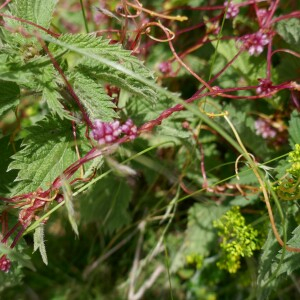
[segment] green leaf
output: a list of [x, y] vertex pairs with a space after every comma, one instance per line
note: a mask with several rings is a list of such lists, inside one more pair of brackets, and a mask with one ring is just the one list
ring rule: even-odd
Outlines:
[[298, 76], [297, 74], [299, 70], [300, 66], [300, 61], [298, 57], [295, 57], [291, 55], [283, 55], [280, 59], [280, 63], [276, 68], [276, 72], [277, 72], [280, 79], [280, 81], [292, 81], [297, 80]]
[[257, 299], [267, 299], [272, 289], [276, 283], [276, 278], [272, 279], [272, 275], [276, 268], [274, 264], [274, 258], [277, 262], [279, 260], [275, 257], [280, 249], [280, 246], [274, 236], [272, 229], [269, 229], [268, 236], [266, 241], [262, 248], [263, 252], [260, 258], [259, 271], [258, 269], [259, 274], [257, 280], [258, 287], [257, 294]]
[[296, 110], [291, 114], [291, 118], [289, 124], [289, 142], [292, 148], [296, 147], [295, 146], [295, 144], [300, 144], [300, 114]]
[[205, 3], [205, 0], [171, 0], [169, 5], [173, 7], [176, 6], [191, 5], [189, 6], [196, 7], [202, 5]]
[[132, 194], [132, 192], [124, 180], [116, 178], [112, 176], [108, 176], [95, 184], [86, 194], [82, 196], [79, 202], [81, 206], [80, 210], [82, 218], [85, 222], [96, 222], [101, 224], [105, 233], [110, 234], [126, 225], [130, 220], [130, 216], [128, 211], [128, 207]]
[[288, 43], [293, 45], [298, 46], [300, 45], [300, 20], [296, 18], [289, 18], [291, 19], [282, 20], [277, 23], [276, 26], [277, 31], [280, 36]]
[[[143, 79], [154, 81], [153, 75], [143, 64], [139, 59], [132, 55], [130, 51], [122, 49], [120, 45], [111, 45], [108, 40], [103, 39], [92, 34], [66, 34], [60, 36], [58, 40], [56, 40], [50, 37], [43, 37], [53, 43], [52, 44], [49, 49], [53, 52], [57, 51], [57, 46], [61, 46], [72, 51], [79, 53], [85, 56], [85, 58], [79, 61], [77, 67], [80, 72], [91, 78], [117, 86], [151, 101], [155, 102], [157, 99], [157, 92], [149, 85], [145, 84]], [[123, 67], [130, 71], [130, 72], [125, 73], [119, 70], [119, 66]], [[99, 64], [95, 64], [94, 58], [97, 58]]]
[[15, 194], [33, 191], [40, 187], [43, 189], [47, 189], [52, 181], [57, 177], [70, 165], [78, 159], [74, 148], [74, 138], [72, 132], [72, 127], [70, 122], [49, 117], [41, 121], [28, 129], [29, 133], [23, 143], [24, 148], [13, 156], [14, 161], [9, 165], [9, 170], [17, 169], [19, 172], [16, 181], [20, 181], [14, 189]]
[[8, 81], [4, 81], [0, 80], [0, 117], [4, 114], [11, 109], [15, 108], [19, 102], [20, 93], [20, 89], [18, 85], [16, 83]]
[[[25, 0], [15, 0], [10, 7], [13, 15], [20, 18], [25, 19], [41, 26], [47, 29], [49, 28], [54, 10], [58, 0], [29, 0], [23, 1]], [[24, 26], [24, 24], [21, 25]]]
[[77, 236], [79, 236], [78, 227], [75, 218], [75, 212], [73, 204], [73, 196], [72, 191], [70, 185], [65, 179], [66, 178], [62, 177], [62, 183], [63, 181], [62, 187], [64, 198], [69, 220], [72, 227], [72, 228]]
[[[254, 84], [253, 85], [258, 83], [258, 78], [265, 78], [266, 61], [259, 57], [251, 57], [247, 52], [243, 52], [236, 59], [231, 66], [239, 75], [244, 77], [250, 85]], [[227, 62], [228, 62], [234, 58], [238, 51], [235, 44], [235, 40], [230, 40], [228, 41], [223, 41], [219, 43], [218, 48], [218, 54], [219, 54], [226, 58]], [[216, 42], [211, 43], [216, 47]], [[220, 70], [213, 72], [216, 73]]]
[[83, 105], [89, 116], [92, 120], [99, 119], [106, 122], [112, 121], [113, 119], [118, 117], [114, 110], [116, 107], [112, 101], [112, 100], [106, 93], [101, 85], [96, 83], [93, 79], [80, 72], [76, 72], [73, 76], [73, 87], [80, 100]]
[[176, 270], [184, 265], [186, 255], [193, 253], [204, 257], [209, 255], [210, 251], [215, 247], [216, 247], [217, 235], [216, 231], [213, 226], [213, 221], [217, 219], [226, 212], [227, 208], [222, 206], [218, 206], [214, 204], [196, 204], [189, 209], [188, 216], [188, 226], [185, 235], [185, 239], [182, 246], [180, 250], [174, 259], [173, 264], [171, 267], [172, 272], [176, 271]]
[[9, 188], [12, 186], [13, 182], [17, 175], [17, 171], [11, 171], [9, 172], [7, 171], [8, 167], [12, 160], [11, 157], [14, 153], [14, 147], [18, 149], [19, 147], [19, 141], [14, 144], [11, 142], [9, 137], [3, 137], [0, 141], [0, 152], [1, 156], [0, 163], [0, 192], [2, 196], [3, 196], [9, 192]]
[[2, 292], [7, 289], [10, 288], [17, 286], [19, 286], [22, 284], [22, 280], [24, 276], [23, 271], [22, 273], [22, 268], [19, 264], [18, 266], [12, 266], [9, 272], [7, 273], [1, 271], [0, 274], [0, 281], [1, 283], [0, 288], [0, 292]]
[[[275, 286], [278, 285], [281, 280], [284, 279], [285, 275], [289, 275], [297, 269], [300, 268], [299, 264], [299, 260], [300, 254], [293, 252], [285, 251], [284, 256], [282, 256], [282, 247], [278, 243], [274, 236], [272, 229], [269, 229], [268, 237], [263, 247], [263, 252], [260, 260], [259, 275], [257, 280], [259, 289], [258, 290], [259, 299], [266, 299], [267, 297]], [[294, 247], [300, 248], [300, 225], [294, 229], [292, 238], [288, 240], [287, 245]]]
[[0, 253], [7, 255], [7, 256], [12, 262], [16, 262], [22, 266], [24, 266], [31, 269], [31, 270], [35, 270], [35, 269], [31, 261], [30, 262], [30, 257], [26, 254], [24, 253], [22, 245], [21, 247], [19, 242], [16, 250], [15, 248], [13, 249], [9, 248], [8, 246], [2, 243], [0, 243]]
[[50, 110], [53, 114], [57, 114], [61, 119], [65, 118], [71, 120], [75, 120], [75, 118], [71, 116], [73, 115], [68, 114], [66, 110], [64, 108], [61, 102], [62, 101], [62, 97], [59, 92], [59, 87], [56, 81], [57, 81], [58, 74], [55, 70], [53, 66], [50, 66], [43, 69], [43, 72], [41, 76], [40, 83], [42, 86], [42, 99], [47, 103]]
[[33, 237], [34, 243], [34, 252], [39, 249], [43, 262], [47, 265], [48, 265], [48, 261], [47, 256], [45, 245], [44, 236], [44, 225], [42, 224], [40, 224], [35, 230]]
[[[284, 256], [284, 258], [277, 274], [277, 276], [281, 275], [286, 273], [288, 275], [292, 274], [292, 272], [300, 268], [299, 262], [300, 254], [300, 253], [290, 252], [287, 251]], [[300, 226], [296, 227], [292, 233], [292, 237], [286, 244], [292, 247], [300, 248]], [[277, 255], [276, 258], [279, 260], [281, 258], [282, 252], [282, 248]]]

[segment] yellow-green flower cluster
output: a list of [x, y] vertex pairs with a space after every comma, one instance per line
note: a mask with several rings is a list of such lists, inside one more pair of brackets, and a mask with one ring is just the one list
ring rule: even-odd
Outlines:
[[203, 256], [200, 255], [196, 253], [192, 253], [186, 256], [186, 261], [188, 265], [193, 265], [197, 268], [195, 269], [201, 269], [203, 262]]
[[220, 269], [225, 269], [231, 273], [236, 273], [240, 266], [241, 257], [250, 257], [253, 255], [253, 251], [261, 248], [260, 242], [258, 238], [258, 232], [250, 225], [245, 225], [245, 220], [241, 213], [239, 207], [234, 207], [227, 212], [218, 220], [214, 222], [214, 227], [218, 229], [218, 234], [222, 240], [220, 245], [221, 249], [221, 255], [220, 259], [217, 264]]
[[289, 162], [293, 164], [292, 165], [287, 171], [294, 176], [298, 178], [300, 178], [300, 144], [296, 144], [295, 147], [294, 151], [290, 152], [289, 155]]

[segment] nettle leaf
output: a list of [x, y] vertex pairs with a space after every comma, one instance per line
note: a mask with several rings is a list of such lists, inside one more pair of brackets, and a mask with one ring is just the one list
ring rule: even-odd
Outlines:
[[278, 74], [281, 81], [290, 81], [297, 80], [300, 66], [300, 62], [298, 58], [290, 55], [285, 55], [280, 58], [280, 64], [276, 67], [276, 71]]
[[112, 121], [114, 118], [118, 118], [118, 116], [114, 110], [116, 107], [101, 85], [96, 83], [93, 79], [80, 72], [76, 72], [73, 76], [73, 87], [80, 100], [91, 119], [99, 119], [106, 122]]
[[70, 122], [49, 117], [44, 119], [28, 129], [29, 133], [24, 140], [23, 144], [24, 148], [13, 156], [14, 161], [9, 165], [9, 170], [17, 169], [19, 172], [16, 181], [18, 182], [13, 192], [15, 194], [33, 191], [40, 187], [44, 189], [48, 188], [50, 183], [57, 177], [70, 165], [78, 159], [74, 148], [74, 139]]
[[130, 215], [128, 211], [128, 206], [132, 195], [132, 191], [123, 179], [112, 176], [107, 176], [92, 186], [90, 190], [84, 195], [82, 195], [79, 202], [81, 206], [80, 210], [82, 218], [85, 222], [96, 222], [101, 224], [105, 233], [110, 234], [129, 223], [130, 219]]
[[169, 5], [175, 6], [188, 5], [193, 6], [191, 7], [196, 7], [204, 4], [205, 2], [205, 0], [171, 0]]
[[300, 20], [296, 18], [289, 18], [291, 19], [282, 20], [277, 23], [276, 26], [277, 31], [280, 36], [288, 43], [293, 45], [298, 46], [300, 45]]
[[217, 219], [223, 215], [228, 208], [222, 206], [218, 206], [214, 204], [208, 204], [204, 205], [198, 203], [189, 209], [188, 216], [188, 226], [185, 234], [185, 238], [182, 246], [180, 250], [174, 259], [173, 263], [171, 267], [171, 271], [173, 272], [177, 270], [184, 265], [185, 261], [185, 257], [191, 253], [196, 254], [203, 256], [208, 256], [210, 252], [217, 244], [217, 234], [213, 226], [213, 221]]
[[[48, 1], [40, 0], [17, 0], [12, 2], [9, 6], [11, 12], [6, 12], [6, 14], [14, 16], [34, 23], [47, 29], [49, 28], [54, 10], [58, 0], [46, 0]], [[25, 37], [18, 33], [13, 34], [5, 32], [6, 40], [9, 44], [14, 45], [18, 44], [23, 46], [30, 45], [36, 45], [36, 38], [31, 38]], [[21, 26], [28, 31], [44, 33], [45, 32], [32, 25], [16, 20], [8, 18], [3, 17], [7, 26], [11, 28], [18, 28]], [[40, 44], [37, 48], [41, 49]]]
[[29, 268], [34, 271], [35, 271], [34, 265], [33, 264], [30, 259], [29, 255], [25, 254], [24, 249], [24, 242], [22, 242], [23, 245], [18, 244], [17, 248], [12, 249], [6, 245], [2, 243], [0, 243], [0, 253], [3, 254], [7, 255], [7, 256], [12, 262], [16, 262], [22, 266]]
[[34, 243], [34, 248], [33, 252], [36, 252], [34, 251], [39, 250], [43, 261], [46, 265], [48, 265], [48, 261], [45, 244], [44, 237], [44, 225], [42, 224], [40, 224], [35, 230], [33, 237]]
[[20, 89], [18, 85], [17, 84], [13, 82], [5, 81], [0, 80], [0, 117], [11, 109], [15, 108], [19, 102], [20, 93]]
[[[259, 289], [258, 290], [258, 299], [266, 299], [276, 285], [277, 285], [284, 279], [285, 275], [291, 275], [296, 269], [300, 268], [299, 264], [299, 260], [300, 254], [293, 252], [285, 251], [284, 255], [282, 255], [282, 248], [277, 241], [274, 236], [272, 229], [269, 229], [268, 237], [264, 245], [259, 267], [259, 275], [257, 281]], [[287, 241], [287, 245], [298, 248], [300, 248], [300, 225], [294, 229], [292, 238]], [[282, 235], [282, 230], [279, 231], [280, 235]], [[282, 228], [277, 224], [277, 228]]]
[[[124, 89], [134, 94], [140, 95], [143, 98], [155, 102], [157, 99], [157, 91], [151, 86], [144, 83], [145, 79], [154, 82], [154, 75], [144, 65], [139, 59], [132, 55], [130, 51], [122, 49], [120, 45], [116, 45], [109, 44], [109, 40], [106, 40], [93, 34], [63, 34], [56, 40], [49, 38], [49, 41], [53, 43], [50, 47], [50, 51], [57, 51], [57, 46], [61, 46], [65, 48], [83, 55], [85, 58], [79, 61], [77, 67], [78, 71], [95, 80], [100, 80]], [[119, 70], [119, 66], [131, 72], [128, 73]], [[48, 40], [48, 36], [44, 38]], [[98, 60], [98, 64], [94, 63]]]
[[63, 181], [62, 187], [64, 198], [69, 220], [72, 227], [72, 228], [77, 236], [79, 236], [78, 227], [75, 218], [75, 212], [73, 204], [73, 196], [71, 188], [69, 183], [62, 177], [62, 181]]
[[272, 273], [276, 270], [276, 266], [273, 263], [275, 258], [276, 262], [277, 260], [276, 256], [280, 248], [280, 246], [274, 236], [272, 229], [269, 229], [268, 236], [266, 241], [262, 248], [262, 254], [260, 259], [259, 270], [258, 269], [259, 275], [257, 279], [258, 288], [257, 293], [257, 299], [267, 299], [272, 289], [276, 283], [276, 278], [272, 278]]
[[296, 110], [291, 114], [291, 118], [289, 124], [289, 142], [292, 148], [294, 148], [295, 144], [299, 144], [300, 142], [300, 114]]
[[[277, 274], [277, 276], [281, 275], [286, 273], [288, 275], [292, 274], [292, 272], [299, 268], [300, 268], [299, 262], [300, 254], [298, 253], [292, 252], [288, 252], [288, 250], [285, 254], [279, 270]], [[296, 227], [292, 233], [292, 237], [287, 243], [288, 245], [293, 247], [300, 248], [300, 226]], [[282, 248], [279, 253], [278, 253], [276, 257], [279, 260], [281, 258], [282, 250]]]
[[[239, 74], [245, 78], [250, 85], [258, 83], [258, 78], [265, 78], [266, 61], [259, 57], [252, 57], [246, 52], [242, 52], [238, 57], [231, 66], [235, 71]], [[219, 43], [217, 51], [221, 55], [226, 58], [227, 62], [231, 60], [237, 53], [237, 49], [235, 43], [232, 39], [228, 41], [223, 41]], [[211, 43], [216, 47], [216, 42]], [[220, 70], [217, 70], [213, 73], [216, 73]]]
[[[101, 81], [121, 88], [133, 94], [141, 97], [141, 101], [145, 99], [151, 102], [155, 103], [157, 100], [157, 93], [154, 89], [150, 88], [127, 74], [120, 71], [116, 70], [104, 65], [95, 65], [94, 61], [90, 60], [86, 60], [79, 65], [79, 70], [85, 73], [90, 77]], [[138, 75], [142, 76], [145, 78], [141, 71], [142, 71], [141, 67], [137, 67], [129, 63], [122, 65], [131, 71], [132, 71]]]
[[7, 136], [0, 139], [0, 152], [1, 156], [0, 163], [0, 190], [1, 196], [2, 196], [6, 195], [9, 191], [9, 187], [10, 188], [17, 175], [17, 174], [16, 170], [8, 172], [7, 169], [12, 160], [11, 157], [14, 153], [14, 146], [16, 150], [17, 149], [19, 148], [19, 142], [14, 143], [10, 141], [10, 138], [11, 137]]
[[[156, 118], [165, 110], [173, 106], [174, 106], [174, 102], [170, 99], [164, 96], [161, 96], [159, 101], [155, 103], [153, 103], [146, 101], [141, 101], [142, 99], [138, 96], [133, 96], [129, 98], [131, 99], [126, 100], [126, 107], [127, 115], [131, 116], [131, 117], [136, 125], [137, 124], [141, 125], [146, 122]], [[175, 96], [178, 95], [174, 93]]]
[[61, 119], [65, 118], [71, 120], [75, 120], [64, 108], [61, 102], [62, 101], [62, 97], [60, 93], [59, 92], [59, 87], [57, 82], [56, 82], [58, 77], [59, 79], [58, 73], [54, 68], [53, 66], [49, 66], [43, 69], [43, 73], [41, 77], [40, 85], [42, 85], [42, 99], [47, 103], [50, 110], [53, 114], [57, 114]]
[[22, 284], [22, 280], [24, 276], [23, 269], [21, 265], [15, 266], [13, 265], [8, 273], [2, 272], [1, 270], [0, 275], [0, 281], [1, 283], [0, 288], [0, 292], [2, 292], [7, 289], [10, 288], [17, 286], [19, 286]]
[[[10, 6], [11, 11], [12, 15], [20, 18], [25, 19], [41, 26], [45, 28], [49, 28], [54, 10], [58, 0], [25, 0], [27, 1], [21, 0], [14, 0]], [[22, 23], [23, 26], [30, 26], [30, 25]]]

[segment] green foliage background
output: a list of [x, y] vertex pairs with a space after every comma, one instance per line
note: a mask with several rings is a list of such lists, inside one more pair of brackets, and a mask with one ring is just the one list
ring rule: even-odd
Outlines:
[[[273, 234], [265, 205], [256, 179], [248, 163], [240, 164], [238, 181], [234, 164], [241, 151], [234, 132], [224, 118], [210, 118], [202, 112], [198, 101], [164, 120], [151, 132], [143, 134], [133, 141], [120, 146], [107, 157], [102, 156], [88, 163], [72, 177], [94, 178], [72, 185], [64, 184], [61, 192], [65, 195], [65, 208], [53, 201], [48, 205], [49, 217], [45, 225], [37, 217], [14, 249], [2, 244], [0, 249], [13, 263], [9, 273], [0, 273], [2, 299], [136, 299], [130, 293], [138, 293], [157, 272], [161, 272], [144, 292], [141, 299], [291, 299], [297, 297], [299, 276], [299, 254], [287, 251], [278, 244]], [[111, 34], [111, 40], [85, 31], [79, 1], [14, 0], [5, 13], [31, 22], [61, 34], [57, 37], [32, 25], [2, 16], [5, 26], [0, 28], [0, 197], [11, 197], [40, 189], [46, 190], [61, 173], [79, 159], [78, 150], [83, 157], [94, 146], [85, 130], [82, 108], [92, 122], [98, 119], [106, 123], [116, 119], [124, 121], [130, 118], [139, 126], [156, 118], [164, 111], [190, 97], [199, 89], [199, 83], [174, 60], [171, 65], [174, 75], [165, 77], [159, 70], [159, 64], [173, 57], [167, 43], [150, 43], [142, 37], [140, 53], [134, 55], [127, 49], [132, 41], [129, 36], [120, 44], [113, 41], [121, 36]], [[253, 91], [239, 89], [236, 94], [245, 98], [237, 101], [223, 97], [207, 97], [206, 111], [226, 111], [247, 150], [255, 156], [262, 177], [272, 199], [276, 225], [288, 246], [299, 247], [299, 178], [293, 170], [299, 169], [297, 146], [300, 142], [300, 116], [290, 100], [290, 91], [282, 91], [269, 98], [250, 101]], [[206, 80], [226, 66], [238, 51], [234, 39], [222, 39], [207, 43], [184, 58], [185, 62]], [[264, 78], [267, 63], [264, 55], [253, 57], [244, 51], [214, 84], [222, 88], [256, 86], [259, 78]], [[297, 51], [299, 44], [300, 29], [298, 17], [277, 22], [273, 49], [286, 48]], [[274, 57], [272, 64], [272, 82], [299, 81], [299, 58], [285, 53]], [[171, 23], [175, 31], [193, 25], [196, 20], [206, 20], [207, 11], [185, 10], [183, 6], [224, 5], [219, 1], [172, 1], [164, 1], [164, 10], [176, 8], [176, 13], [189, 16], [187, 23]], [[248, 20], [249, 12], [241, 6], [241, 13], [233, 22], [226, 20], [222, 29], [222, 36], [229, 36], [257, 30], [255, 22]], [[278, 133], [283, 142], [276, 144], [276, 140], [265, 139], [255, 131], [255, 122], [261, 115], [283, 130]], [[205, 35], [205, 28], [182, 35], [173, 43], [178, 54], [197, 43], [200, 34]], [[99, 5], [98, 1], [91, 1], [89, 23], [90, 31], [126, 26], [117, 19], [104, 17], [103, 24], [96, 25], [92, 18], [97, 12], [93, 5]], [[230, 273], [221, 260], [233, 239], [240, 248], [236, 271]], [[48, 48], [81, 102], [82, 109], [75, 103], [66, 84], [43, 46]], [[2, 201], [0, 207], [2, 214], [8, 212], [9, 229], [18, 221], [18, 210], [10, 208]], [[287, 14], [300, 9], [299, 4], [291, 1], [291, 6], [279, 6], [278, 15]], [[143, 1], [143, 6], [161, 11], [161, 1]], [[119, 90], [118, 102], [108, 91], [108, 85]], [[225, 221], [236, 206], [240, 206], [231, 223]], [[104, 6], [111, 11], [115, 10], [116, 0]], [[283, 191], [292, 201], [281, 200], [279, 191]], [[206, 171], [206, 182], [200, 170], [204, 163]], [[229, 229], [237, 220], [240, 227]], [[76, 125], [76, 145], [72, 123]], [[247, 243], [254, 243], [249, 254]], [[28, 35], [17, 31], [21, 26]], [[47, 211], [41, 211], [39, 217], [43, 217]], [[250, 230], [253, 240], [246, 235]]]

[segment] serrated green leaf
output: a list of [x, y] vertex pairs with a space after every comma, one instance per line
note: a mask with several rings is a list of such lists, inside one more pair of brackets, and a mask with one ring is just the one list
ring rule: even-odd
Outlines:
[[[84, 60], [79, 66], [79, 70], [87, 75], [92, 78], [99, 80], [104, 83], [108, 83], [114, 85], [123, 89], [135, 95], [140, 96], [141, 100], [145, 99], [153, 103], [157, 102], [157, 92], [145, 85], [141, 84], [138, 80], [119, 71], [104, 65], [97, 65], [91, 60]], [[139, 66], [135, 66], [130, 63], [125, 63], [122, 65], [137, 75], [146, 78], [145, 74], [140, 71], [144, 70]]]
[[169, 5], [174, 6], [190, 5], [190, 6], [194, 7], [202, 5], [205, 3], [205, 0], [171, 0]]
[[300, 42], [300, 20], [296, 18], [291, 18], [289, 19], [281, 20], [276, 24], [276, 28], [279, 35], [288, 43], [297, 46], [299, 46]]
[[111, 99], [105, 92], [102, 86], [98, 84], [91, 78], [80, 72], [76, 72], [73, 76], [73, 87], [80, 100], [83, 105], [89, 116], [92, 120], [99, 119], [105, 122], [109, 122], [118, 117], [114, 110], [115, 106]]
[[258, 269], [259, 274], [257, 280], [258, 288], [257, 295], [257, 299], [267, 299], [273, 287], [276, 283], [276, 279], [270, 280], [274, 271], [276, 270], [276, 266], [273, 264], [277, 254], [280, 249], [280, 246], [276, 240], [273, 233], [271, 228], [268, 233], [268, 236], [266, 241], [262, 248], [263, 251], [260, 259], [259, 270]]
[[291, 55], [285, 55], [281, 57], [279, 66], [276, 67], [276, 71], [278, 74], [281, 81], [286, 81], [297, 80], [298, 76], [298, 72], [300, 67], [300, 61], [298, 58]]
[[48, 265], [48, 261], [45, 244], [44, 237], [44, 225], [42, 224], [40, 224], [35, 230], [33, 237], [34, 243], [34, 252], [39, 249], [43, 262], [47, 265]]
[[20, 88], [19, 87], [16, 83], [8, 81], [4, 81], [0, 80], [0, 117], [8, 111], [16, 107], [19, 101], [20, 92]]
[[183, 129], [181, 124], [176, 123], [172, 123], [172, 122], [168, 120], [164, 122], [163, 122], [158, 131], [159, 135], [163, 135], [168, 136], [175, 137], [178, 139], [186, 139], [190, 137], [191, 135], [192, 134], [188, 131]]
[[24, 148], [13, 156], [14, 161], [9, 165], [9, 170], [17, 169], [19, 172], [16, 181], [19, 181], [14, 189], [14, 194], [23, 193], [33, 191], [40, 187], [44, 189], [48, 188], [50, 183], [57, 177], [70, 165], [78, 159], [74, 148], [74, 139], [70, 122], [49, 117], [49, 118], [43, 120], [28, 129], [29, 134], [24, 140], [23, 144]]
[[[265, 77], [266, 61], [259, 57], [252, 57], [246, 52], [242, 52], [238, 57], [231, 66], [237, 72], [244, 77], [244, 78], [250, 85], [254, 85], [258, 83], [257, 79]], [[219, 43], [217, 51], [221, 55], [226, 58], [228, 63], [236, 55], [238, 51], [235, 44], [234, 39], [229, 41], [223, 41]], [[216, 47], [216, 42], [211, 43]], [[213, 72], [216, 73], [217, 71]]]
[[130, 51], [121, 48], [121, 44], [110, 44], [110, 40], [99, 37], [92, 33], [90, 34], [85, 34], [81, 33], [79, 34], [64, 34], [60, 35], [58, 40], [68, 45], [73, 46], [80, 49], [84, 49], [90, 52], [90, 53], [99, 54], [104, 56], [108, 59], [117, 62], [130, 61], [139, 65], [143, 65], [136, 57], [132, 56]]
[[12, 266], [9, 272], [7, 273], [1, 271], [0, 274], [0, 280], [1, 284], [0, 287], [0, 292], [2, 292], [7, 289], [10, 288], [21, 285], [24, 274], [22, 271], [22, 267], [19, 265], [17, 266]]
[[2, 243], [0, 243], [0, 253], [7, 255], [7, 256], [11, 261], [16, 262], [21, 265], [30, 268], [31, 270], [35, 270], [35, 269], [31, 261], [30, 262], [30, 258], [28, 255], [21, 251], [21, 247], [18, 247], [18, 249], [12, 249], [10, 248], [6, 245]]
[[[277, 275], [278, 276], [286, 273], [288, 275], [292, 274], [293, 271], [300, 268], [299, 261], [300, 257], [300, 253], [290, 252], [286, 252], [286, 253], [283, 260]], [[300, 248], [300, 225], [296, 227], [292, 233], [293, 235], [291, 239], [287, 242], [287, 245], [292, 246], [290, 247]], [[279, 260], [281, 256], [282, 250], [280, 250], [276, 257]]]
[[56, 82], [58, 74], [57, 73], [53, 67], [54, 66], [49, 66], [43, 69], [43, 71], [40, 83], [42, 86], [42, 99], [47, 103], [50, 110], [53, 114], [57, 114], [61, 119], [65, 118], [71, 120], [75, 120], [75, 118], [70, 115], [64, 108], [61, 102], [62, 101], [62, 97], [59, 92], [59, 88], [57, 82]]
[[49, 28], [51, 21], [54, 9], [58, 1], [59, 0], [25, 0], [27, 1], [21, 0], [15, 0], [10, 7], [13, 15], [20, 18], [25, 19], [41, 26], [47, 29]]
[[213, 226], [213, 221], [217, 219], [226, 212], [227, 208], [222, 206], [218, 206], [214, 204], [209, 204], [205, 205], [201, 204], [196, 204], [191, 208], [189, 209], [188, 216], [188, 226], [185, 235], [185, 239], [183, 244], [180, 250], [174, 259], [173, 263], [171, 267], [171, 271], [173, 272], [184, 265], [185, 261], [185, 256], [194, 253], [200, 255], [204, 257], [207, 256], [216, 244], [217, 238], [217, 234]]
[[17, 171], [11, 171], [9, 172], [7, 171], [8, 167], [12, 160], [11, 157], [14, 153], [14, 146], [16, 150], [17, 149], [18, 149], [20, 145], [19, 141], [14, 144], [11, 142], [9, 137], [5, 137], [1, 139], [0, 140], [0, 157], [1, 155], [0, 164], [0, 190], [1, 196], [5, 195], [9, 192], [9, 188], [12, 186], [13, 182], [17, 175]]
[[83, 195], [79, 202], [81, 206], [80, 210], [82, 218], [85, 222], [96, 222], [101, 224], [105, 233], [110, 234], [119, 229], [130, 221], [130, 216], [128, 211], [128, 207], [132, 194], [132, 192], [124, 180], [118, 180], [112, 176], [108, 176], [95, 184], [85, 195]]
[[[286, 250], [282, 257], [282, 248], [277, 241], [274, 236], [272, 229], [269, 229], [268, 237], [263, 247], [262, 246], [263, 251], [262, 255], [260, 259], [259, 271], [259, 275], [257, 280], [258, 286], [258, 293], [257, 298], [262, 300], [267, 298], [276, 285], [283, 279], [284, 279], [284, 275], [290, 275], [294, 271], [299, 268], [299, 261], [300, 253], [290, 252]], [[292, 238], [287, 241], [287, 245], [299, 248], [300, 246], [300, 225], [295, 229], [294, 229]], [[279, 234], [282, 235], [282, 231], [280, 225], [277, 224], [277, 226], [280, 230]], [[275, 214], [276, 220], [278, 218]]]
[[62, 177], [62, 188], [66, 207], [69, 220], [72, 227], [72, 228], [77, 236], [79, 236], [78, 227], [75, 218], [75, 212], [73, 204], [73, 196], [72, 191], [70, 185], [65, 179], [66, 178]]
[[289, 124], [289, 142], [292, 148], [294, 148], [295, 144], [300, 144], [300, 114], [296, 110], [291, 114], [291, 118]]
[[[84, 59], [80, 60], [77, 66], [80, 72], [96, 80], [100, 80], [122, 88], [134, 94], [140, 95], [144, 98], [154, 102], [157, 100], [157, 92], [151, 87], [143, 82], [143, 79], [150, 80], [153, 82], [154, 78], [153, 74], [143, 64], [139, 59], [132, 55], [130, 51], [122, 49], [120, 45], [111, 45], [108, 40], [103, 39], [92, 34], [77, 34], [73, 35], [69, 34], [65, 34], [60, 36], [58, 40], [48, 37], [44, 37], [51, 42], [50, 50], [55, 52], [59, 45], [60, 46], [84, 55]], [[116, 64], [130, 71], [130, 72], [126, 74], [117, 67]], [[110, 63], [104, 63], [103, 58], [101, 63], [95, 64], [94, 56], [100, 63], [100, 58], [105, 57], [105, 61]], [[129, 74], [134, 73], [134, 76]]]

